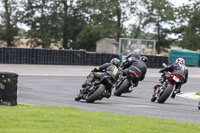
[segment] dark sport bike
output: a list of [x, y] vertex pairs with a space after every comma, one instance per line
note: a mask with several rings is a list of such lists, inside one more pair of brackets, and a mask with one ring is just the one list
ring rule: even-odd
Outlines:
[[177, 90], [175, 88], [176, 84], [180, 83], [182, 79], [182, 77], [175, 73], [172, 73], [164, 72], [165, 81], [160, 85], [157, 85], [154, 91], [154, 95], [153, 93], [151, 100], [153, 102], [157, 100], [158, 103], [163, 103], [167, 100], [170, 95], [175, 96], [177, 92], [176, 92]]
[[113, 84], [110, 76], [106, 75], [105, 75], [103, 76], [102, 76], [100, 80], [96, 80], [89, 86], [84, 87], [86, 88], [81, 89], [79, 94], [75, 97], [75, 101], [78, 101], [82, 99], [89, 103], [92, 103], [97, 100], [102, 100], [102, 98], [109, 98], [111, 95], [111, 91], [113, 87]]
[[137, 73], [131, 70], [129, 70], [127, 74], [127, 75], [120, 74], [119, 77], [119, 78], [115, 86], [115, 90], [114, 95], [119, 96], [121, 96], [122, 93], [130, 93], [132, 92], [134, 87], [136, 86], [136, 82], [134, 82], [138, 79], [135, 79], [139, 76], [136, 74]]

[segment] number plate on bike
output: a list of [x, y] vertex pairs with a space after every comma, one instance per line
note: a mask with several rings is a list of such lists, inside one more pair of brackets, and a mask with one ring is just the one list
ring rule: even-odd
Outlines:
[[174, 74], [173, 79], [174, 81], [179, 82], [180, 82], [180, 79], [176, 76]]

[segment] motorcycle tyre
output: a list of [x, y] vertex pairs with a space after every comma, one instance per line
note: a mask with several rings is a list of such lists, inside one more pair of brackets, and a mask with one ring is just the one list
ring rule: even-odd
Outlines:
[[122, 93], [126, 91], [124, 90], [127, 90], [130, 86], [130, 81], [127, 79], [125, 79], [121, 85], [120, 85], [118, 89], [115, 90], [114, 95], [117, 96], [121, 96]]
[[173, 90], [173, 85], [169, 83], [169, 85], [168, 83], [166, 88], [160, 97], [157, 99], [158, 103], [164, 103], [168, 98]]
[[102, 83], [97, 90], [88, 97], [86, 99], [87, 104], [88, 103], [92, 103], [96, 100], [99, 99], [100, 96], [102, 96], [105, 90], [105, 87]]

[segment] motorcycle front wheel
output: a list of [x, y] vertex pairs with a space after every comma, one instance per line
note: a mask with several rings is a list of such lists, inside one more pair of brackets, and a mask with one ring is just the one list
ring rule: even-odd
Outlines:
[[102, 84], [101, 84], [98, 89], [91, 94], [86, 98], [86, 102], [88, 103], [92, 103], [96, 100], [99, 99], [100, 96], [102, 96], [105, 90], [105, 86]]
[[159, 97], [158, 100], [157, 98], [158, 103], [164, 103], [168, 98], [173, 90], [173, 85], [170, 83], [168, 83], [165, 89]]
[[130, 86], [130, 81], [127, 79], [125, 79], [122, 84], [118, 87], [116, 89], [114, 93], [115, 96], [121, 96], [121, 94], [127, 90]]

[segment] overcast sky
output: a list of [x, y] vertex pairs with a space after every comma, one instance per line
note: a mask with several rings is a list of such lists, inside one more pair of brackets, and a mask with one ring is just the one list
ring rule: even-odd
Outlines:
[[177, 7], [182, 5], [184, 3], [188, 3], [188, 0], [168, 0]]

